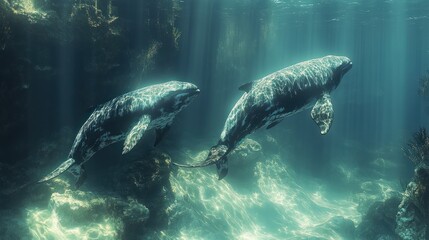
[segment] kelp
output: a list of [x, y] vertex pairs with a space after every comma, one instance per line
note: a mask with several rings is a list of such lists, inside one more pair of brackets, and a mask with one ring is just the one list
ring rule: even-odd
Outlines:
[[409, 140], [407, 144], [402, 148], [403, 151], [405, 156], [416, 165], [418, 165], [423, 162], [428, 162], [429, 160], [429, 138], [427, 130], [424, 128], [420, 128], [420, 130], [415, 133], [414, 134], [411, 140]]

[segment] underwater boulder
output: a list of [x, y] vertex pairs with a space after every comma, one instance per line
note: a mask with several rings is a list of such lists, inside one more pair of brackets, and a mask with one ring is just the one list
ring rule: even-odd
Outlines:
[[18, 16], [21, 17], [27, 21], [32, 24], [36, 23], [47, 22], [51, 16], [50, 14], [51, 12], [46, 11], [36, 4], [37, 3], [34, 3], [39, 1], [28, 1], [13, 0], [9, 1], [3, 1], [3, 6]]
[[134, 162], [131, 158], [115, 175], [115, 188], [118, 193], [123, 196], [129, 196], [137, 199], [150, 209], [150, 223], [155, 227], [162, 227], [167, 223], [168, 219], [165, 212], [168, 204], [173, 200], [173, 196], [169, 179], [171, 158], [165, 153], [155, 150], [154, 150], [142, 155], [137, 155], [133, 156]]
[[399, 239], [399, 236], [395, 232], [396, 223], [395, 220], [396, 214], [400, 200], [399, 196], [394, 196], [382, 202], [380, 201], [376, 202], [371, 205], [366, 213], [362, 218], [362, 220], [356, 230], [356, 235], [357, 239]]
[[409, 240], [414, 239], [429, 239], [429, 167], [423, 166], [418, 166], [415, 171], [415, 175], [412, 181], [408, 184], [402, 200], [400, 204], [396, 219], [397, 226], [396, 231], [401, 237], [403, 239]]
[[140, 227], [144, 226], [149, 216], [149, 210], [143, 205], [133, 198], [121, 199], [116, 197], [104, 196], [89, 192], [66, 190], [64, 193], [52, 193], [48, 209], [32, 208], [27, 211], [27, 224], [33, 238], [42, 239], [84, 239], [88, 238], [117, 239], [123, 237], [128, 228], [139, 225]]
[[397, 234], [403, 239], [409, 240], [414, 239], [429, 239], [429, 134], [425, 128], [422, 128], [414, 134], [412, 138], [403, 148], [404, 154], [415, 166], [413, 178], [407, 186], [403, 195], [396, 218], [397, 225], [396, 230]]

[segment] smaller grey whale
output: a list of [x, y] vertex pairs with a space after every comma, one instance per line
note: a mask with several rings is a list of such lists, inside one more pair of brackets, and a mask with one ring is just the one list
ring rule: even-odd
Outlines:
[[273, 127], [286, 117], [301, 111], [311, 104], [315, 99], [316, 101], [311, 111], [311, 117], [320, 128], [321, 134], [325, 134], [329, 131], [333, 118], [333, 107], [331, 101], [330, 92], [338, 86], [342, 78], [352, 67], [352, 63], [349, 58], [341, 56], [330, 56], [332, 55], [299, 63], [270, 74], [258, 80], [242, 85], [239, 89], [245, 92], [235, 105], [226, 120], [224, 127], [217, 145], [213, 146], [210, 150], [208, 156], [205, 161], [193, 164], [185, 164], [173, 163], [178, 166], [190, 168], [201, 167], [216, 164], [218, 173], [219, 179], [225, 177], [228, 171], [227, 160], [227, 156], [238, 144], [247, 135], [264, 126], [268, 129]]
[[53, 171], [38, 181], [23, 185], [19, 189], [23, 188], [34, 183], [40, 183], [45, 182], [58, 176], [68, 169], [77, 179], [76, 188], [82, 184], [86, 176], [83, 164], [89, 160], [96, 152], [114, 143], [125, 140], [124, 142], [122, 154], [129, 152], [137, 143], [146, 131], [155, 128], [156, 134], [155, 146], [158, 144], [172, 123], [175, 116], [182, 110], [198, 95], [200, 91], [194, 84], [185, 82], [173, 81], [169, 82], [153, 85], [136, 90], [115, 98], [97, 107], [82, 126], [75, 139], [69, 154], [68, 159]]

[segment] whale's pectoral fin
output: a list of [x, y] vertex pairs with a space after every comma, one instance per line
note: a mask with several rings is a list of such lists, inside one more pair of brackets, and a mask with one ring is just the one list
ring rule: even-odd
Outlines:
[[154, 146], [157, 146], [164, 136], [166, 132], [170, 129], [170, 125], [168, 125], [163, 128], [158, 128], [155, 130], [156, 134], [156, 138], [155, 141]]
[[250, 82], [244, 84], [239, 87], [239, 90], [247, 92], [249, 92], [254, 84], [254, 81]]
[[320, 128], [321, 132], [322, 135], [326, 134], [329, 130], [332, 124], [334, 114], [333, 107], [330, 96], [329, 94], [325, 93], [316, 103], [312, 109], [311, 112], [311, 116], [312, 118]]
[[75, 183], [75, 189], [77, 189], [83, 184], [87, 177], [87, 175], [83, 165], [74, 165], [76, 166], [72, 166], [69, 170], [69, 172], [73, 174], [73, 176], [77, 179]]
[[125, 140], [123, 149], [122, 154], [128, 153], [137, 143], [140, 140], [148, 126], [151, 120], [149, 115], [143, 115], [141, 119], [139, 121], [131, 130], [128, 134]]
[[221, 180], [227, 175], [228, 171], [228, 161], [226, 156], [220, 159], [220, 160], [216, 162], [217, 171], [218, 175], [218, 180]]

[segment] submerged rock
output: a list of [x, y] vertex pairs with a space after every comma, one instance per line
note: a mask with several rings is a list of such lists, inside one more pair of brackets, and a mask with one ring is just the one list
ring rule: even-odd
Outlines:
[[408, 184], [402, 200], [400, 204], [396, 219], [397, 225], [396, 231], [402, 237], [400, 238], [408, 240], [415, 239], [429, 239], [429, 169], [425, 166], [420, 166], [416, 168], [415, 175], [412, 181]]
[[[77, 125], [88, 106], [97, 105], [104, 100], [144, 83], [150, 77], [172, 71], [179, 65], [178, 59], [180, 29], [176, 28], [180, 2], [171, 0], [155, 1], [72, 0], [68, 1], [30, 0], [0, 0], [0, 61], [2, 65], [0, 72], [0, 102], [5, 103], [0, 110], [0, 139], [1, 145], [0, 158], [5, 159], [10, 156], [14, 157], [13, 163], [25, 160], [28, 148], [32, 147], [37, 140], [25, 141], [30, 133], [34, 136], [46, 136], [60, 128], [57, 124]], [[57, 93], [61, 86], [66, 86], [63, 93]], [[63, 114], [55, 111], [59, 109], [66, 109]], [[65, 101], [71, 105], [65, 106]], [[94, 89], [100, 90], [95, 94]]]
[[124, 199], [108, 196], [103, 196], [89, 192], [65, 190], [65, 193], [53, 193], [50, 200], [48, 209], [29, 209], [27, 215], [27, 223], [33, 238], [38, 239], [118, 239], [123, 237], [127, 228], [138, 226], [144, 226], [149, 215], [149, 210], [143, 205], [139, 203], [133, 198]]
[[422, 128], [414, 134], [412, 138], [403, 149], [406, 157], [415, 164], [414, 175], [412, 181], [408, 184], [399, 207], [396, 219], [397, 226], [396, 231], [401, 238], [406, 240], [417, 239], [429, 239], [429, 135], [426, 130], [426, 129]]
[[399, 196], [395, 196], [390, 198], [383, 202], [376, 202], [371, 205], [368, 210], [366, 214], [362, 217], [362, 221], [358, 227], [356, 231], [357, 239], [399, 239], [399, 236], [395, 232], [396, 223], [395, 222], [395, 218], [398, 207], [400, 200]]
[[144, 155], [138, 155], [136, 161], [130, 161], [116, 174], [115, 183], [116, 190], [123, 196], [130, 196], [137, 199], [147, 206], [150, 211], [150, 224], [155, 228], [160, 228], [168, 223], [168, 218], [165, 212], [167, 207], [173, 200], [173, 196], [169, 179], [171, 158], [167, 154], [157, 151], [152, 151]]

